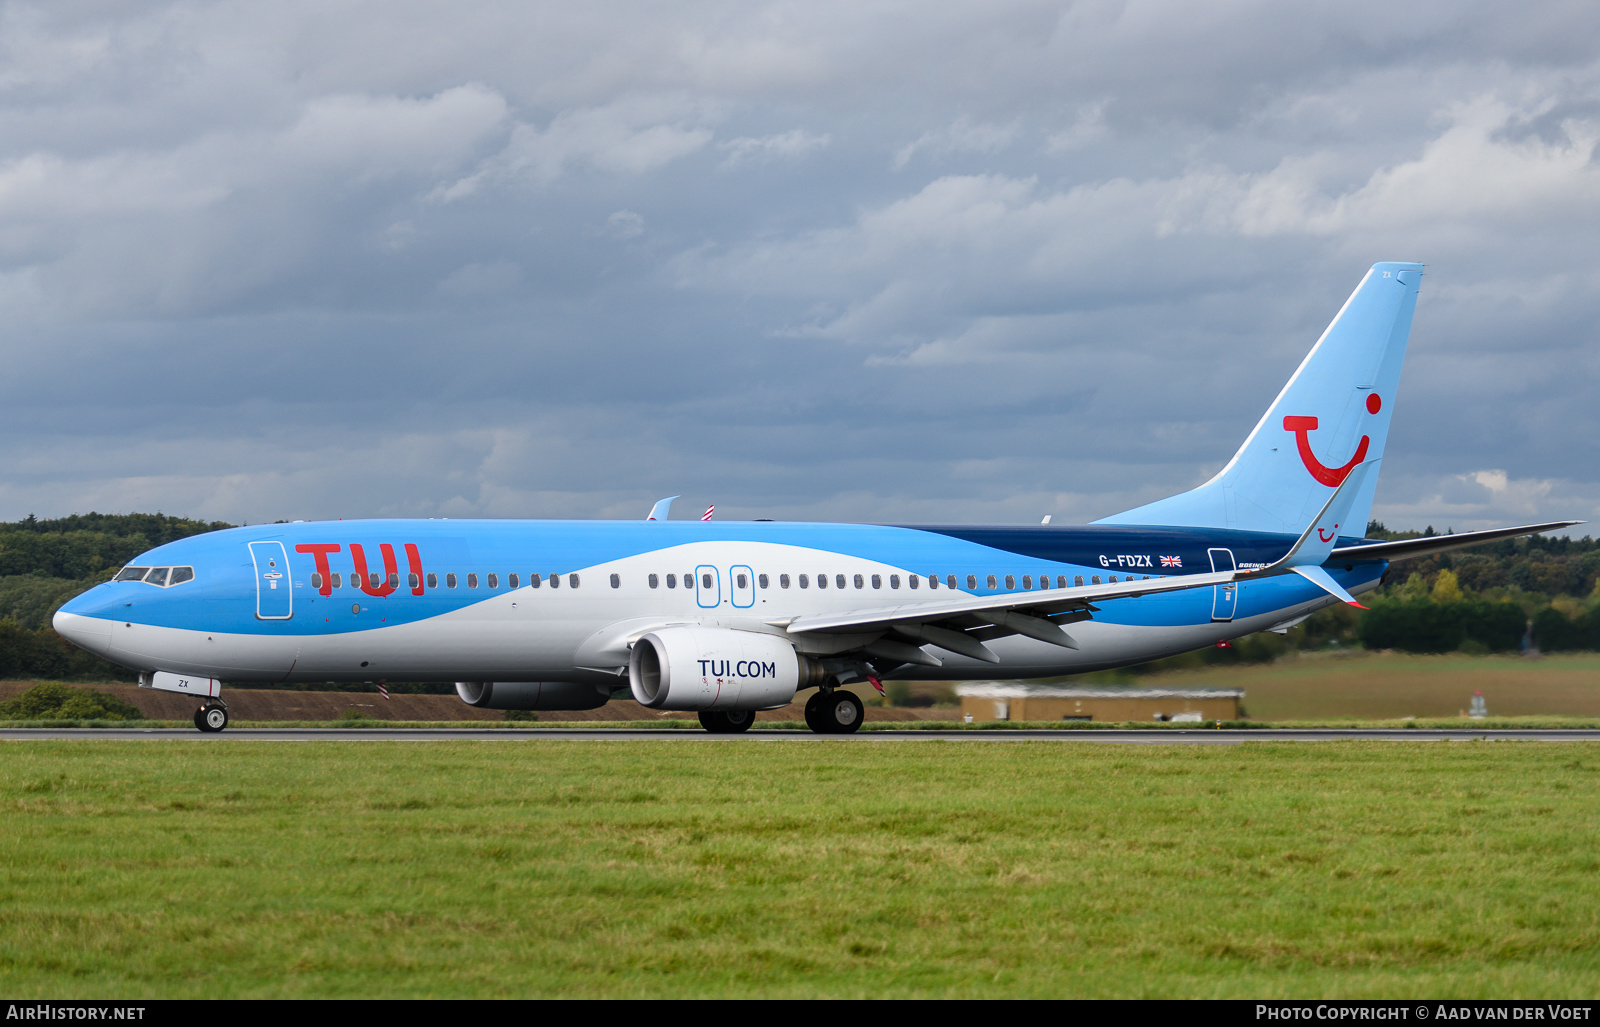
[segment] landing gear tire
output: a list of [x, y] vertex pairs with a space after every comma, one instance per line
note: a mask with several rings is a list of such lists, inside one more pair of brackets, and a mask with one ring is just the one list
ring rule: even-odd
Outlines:
[[826, 727], [822, 721], [821, 710], [822, 704], [826, 697], [823, 692], [819, 690], [808, 699], [804, 708], [804, 720], [808, 727], [815, 733], [828, 733]]
[[[807, 703], [807, 723], [818, 733], [830, 733], [847, 734], [857, 732], [864, 718], [864, 707], [860, 700], [851, 692], [841, 689], [834, 689], [831, 694], [825, 696], [820, 693]], [[811, 713], [812, 702], [816, 702], [816, 713]]]
[[203, 709], [198, 707], [192, 717], [195, 728], [203, 732], [207, 731], [202, 718]]
[[730, 711], [703, 711], [698, 714], [699, 721], [704, 729], [711, 733], [741, 733], [749, 730], [754, 722], [754, 712], [744, 710], [732, 710]]
[[212, 733], [221, 732], [228, 724], [228, 715], [225, 707], [218, 705], [208, 705], [199, 709], [195, 715], [196, 726], [203, 732]]

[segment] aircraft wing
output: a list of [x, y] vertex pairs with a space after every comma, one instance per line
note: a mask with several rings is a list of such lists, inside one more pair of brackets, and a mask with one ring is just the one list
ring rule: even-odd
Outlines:
[[1019, 633], [1073, 650], [1079, 646], [1061, 625], [1087, 619], [1095, 610], [1095, 601], [1228, 584], [1254, 575], [1244, 570], [1157, 577], [1107, 584], [989, 596], [964, 595], [947, 600], [935, 600], [830, 614], [810, 615], [771, 623], [793, 635], [884, 633], [886, 637], [865, 646], [868, 655], [938, 666], [938, 660], [921, 651], [922, 644], [930, 644], [987, 662], [999, 660], [982, 642]]
[[1412, 539], [1380, 542], [1334, 548], [1326, 561], [1331, 563], [1343, 560], [1385, 560], [1390, 562], [1435, 554], [1506, 539], [1535, 534], [1583, 523], [1577, 520], [1571, 520]]

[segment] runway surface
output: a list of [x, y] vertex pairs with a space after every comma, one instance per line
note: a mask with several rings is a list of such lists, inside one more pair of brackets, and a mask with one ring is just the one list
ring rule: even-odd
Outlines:
[[1489, 740], [1502, 741], [1600, 742], [1600, 730], [1270, 729], [1225, 730], [1185, 729], [1120, 730], [873, 730], [850, 735], [819, 735], [803, 730], [754, 730], [744, 734], [711, 734], [702, 730], [534, 728], [524, 729], [230, 729], [218, 734], [204, 734], [194, 729], [0, 729], [0, 741], [87, 740], [130, 740], [190, 742], [235, 742], [506, 741], [692, 741], [738, 743], [793, 741], [867, 743], [940, 741], [990, 743], [1037, 741], [1089, 744], [1237, 744], [1268, 741], [1306, 742], [1348, 740], [1412, 742]]

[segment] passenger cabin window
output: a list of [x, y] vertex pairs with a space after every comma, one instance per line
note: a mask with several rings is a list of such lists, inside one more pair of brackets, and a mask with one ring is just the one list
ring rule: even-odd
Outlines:
[[551, 573], [549, 576], [549, 584], [551, 588], [558, 588], [560, 585], [560, 575], [556, 573]]
[[968, 574], [966, 579], [967, 589], [970, 590], [975, 590], [977, 586], [977, 580], [975, 575]]
[[1099, 575], [1093, 575], [1091, 579], [1092, 584], [1098, 585], [1103, 583]]
[[580, 583], [579, 574], [573, 573], [568, 575], [568, 582], [570, 588], [578, 588]]
[[676, 575], [670, 573], [665, 576], [666, 583], [666, 587], [670, 589], [676, 588]]
[[748, 587], [748, 576], [744, 573], [738, 573], [736, 576], [736, 587], [743, 589]]
[[529, 575], [529, 586], [536, 589], [541, 587], [543, 580], [540, 574], [536, 573]]
[[1014, 590], [1016, 586], [1016, 578], [1012, 575], [1005, 575], [1005, 586], [1007, 590]]
[[800, 589], [808, 589], [808, 577], [805, 573], [798, 575], [798, 583]]
[[486, 577], [486, 583], [488, 588], [493, 589], [498, 588], [498, 575], [495, 573], [489, 573]]
[[647, 579], [648, 587], [652, 589], [656, 589], [659, 588], [660, 582], [659, 574], [654, 573], [649, 574]]
[[1030, 575], [1024, 575], [1022, 579], [1024, 590], [1031, 590], [1032, 586], [1032, 579]]
[[781, 589], [787, 589], [791, 586], [789, 574], [779, 574], [779, 585]]
[[987, 588], [990, 590], [997, 590], [997, 580], [995, 575], [988, 575], [986, 579]]
[[764, 573], [758, 575], [757, 579], [759, 587], [764, 590], [769, 589], [769, 576]]
[[390, 588], [399, 588], [399, 577], [398, 572], [393, 572], [388, 575], [388, 584]]
[[[427, 589], [436, 589], [438, 586], [437, 574], [429, 572], [426, 576]], [[336, 583], [337, 585], [337, 575], [335, 575]]]
[[343, 587], [343, 575], [339, 572], [332, 572], [331, 577], [331, 584], [333, 588], [339, 588]]
[[451, 572], [446, 574], [446, 586], [450, 589], [456, 589], [458, 582], [457, 575], [453, 572]]
[[891, 589], [898, 589], [900, 586], [900, 579], [898, 575], [890, 575], [889, 580]]
[[620, 576], [616, 572], [609, 575], [609, 583], [611, 588], [616, 589], [620, 587]]
[[706, 589], [710, 589], [714, 587], [714, 581], [712, 575], [709, 573], [705, 573], [701, 575], [701, 586]]
[[315, 589], [320, 589], [322, 585], [322, 578], [321, 573], [313, 572], [310, 577], [311, 586]]
[[466, 583], [468, 588], [473, 589], [477, 588], [479, 584], [478, 574], [474, 573], [468, 573]]
[[[835, 574], [835, 584], [837, 588], [844, 589], [846, 585], [845, 575], [841, 574]], [[857, 584], [857, 588], [861, 587], [861, 580], [859, 575], [856, 576]]]
[[413, 572], [413, 573], [408, 574], [408, 587], [414, 590], [420, 587], [421, 582], [419, 575]]
[[[952, 574], [947, 576], [947, 587], [953, 590], [958, 588], [956, 576]], [[969, 575], [969, 587], [972, 587], [972, 580]]]
[[817, 577], [817, 587], [820, 589], [826, 589], [828, 586], [828, 579], [826, 574], [819, 574]]
[[[920, 585], [920, 575], [909, 575], [907, 579], [908, 586], [912, 589], [917, 589]], [[897, 587], [895, 584], [895, 576], [891, 576], [891, 587]], [[935, 587], [931, 585], [929, 587]]]
[[1076, 575], [1074, 578], [1074, 587], [1082, 587], [1084, 584], [1084, 579], [1082, 575]]
[[141, 581], [151, 568], [145, 567], [136, 567], [130, 566], [124, 568], [115, 579], [117, 581]]
[[854, 574], [853, 579], [854, 587], [858, 589], [862, 589], [865, 583], [862, 574]]
[[511, 589], [516, 589], [520, 587], [519, 576], [517, 573], [513, 572], [508, 574], [508, 584]]

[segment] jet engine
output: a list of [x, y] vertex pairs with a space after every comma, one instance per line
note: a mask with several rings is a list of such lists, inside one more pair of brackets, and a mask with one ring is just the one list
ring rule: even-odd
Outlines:
[[455, 682], [458, 697], [468, 704], [478, 708], [508, 710], [582, 710], [599, 708], [611, 698], [611, 688], [584, 683], [558, 682]]
[[721, 628], [669, 627], [649, 633], [635, 643], [630, 657], [629, 680], [634, 699], [648, 708], [672, 710], [760, 710], [780, 707], [791, 702], [797, 689], [821, 683], [827, 676], [819, 663], [798, 654], [786, 640], [770, 634]]

